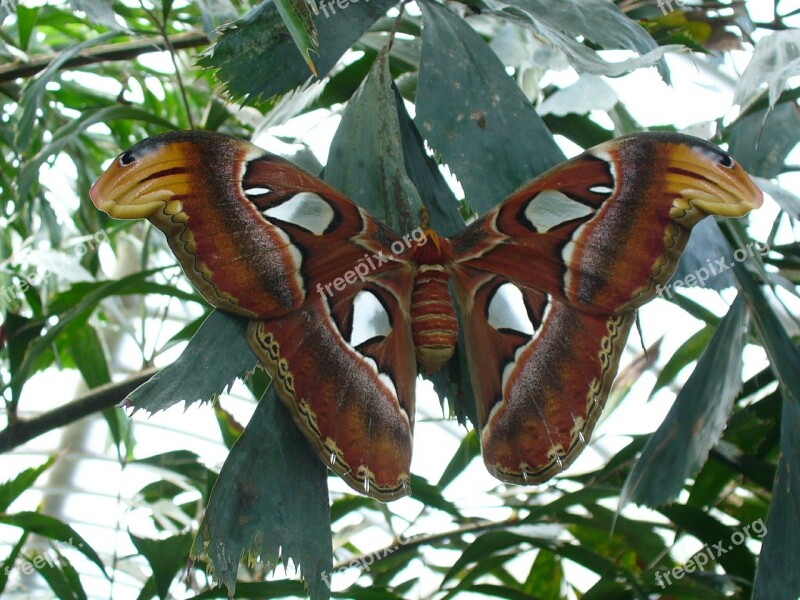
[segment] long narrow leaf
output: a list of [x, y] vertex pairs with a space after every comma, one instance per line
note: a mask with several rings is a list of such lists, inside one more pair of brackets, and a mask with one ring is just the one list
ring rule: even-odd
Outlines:
[[621, 494], [620, 505], [632, 501], [655, 508], [676, 498], [683, 488], [686, 478], [696, 474], [706, 459], [709, 451], [718, 441], [741, 387], [742, 354], [744, 346], [745, 303], [739, 295], [721, 323], [686, 384], [679, 394], [665, 420], [651, 438], [626, 482]]
[[50, 516], [34, 512], [21, 512], [12, 514], [0, 514], [0, 523], [17, 527], [67, 545], [81, 553], [98, 566], [104, 576], [108, 577], [101, 559], [93, 548], [70, 526]]
[[26, 469], [13, 478], [0, 484], [0, 512], [6, 512], [13, 501], [17, 499], [23, 492], [31, 488], [40, 475], [50, 467], [55, 461], [55, 455], [51, 455], [46, 461], [37, 467]]
[[[331, 145], [325, 178], [333, 187], [345, 191], [357, 202], [385, 224], [400, 233], [409, 232], [419, 224], [419, 211], [422, 205], [418, 192], [406, 174], [395, 98], [389, 66], [388, 45], [378, 55], [365, 81], [351, 99]], [[359, 156], [370, 157], [368, 169]]]
[[143, 280], [162, 269], [153, 269], [133, 274], [116, 281], [109, 281], [96, 285], [93, 290], [59, 316], [57, 323], [52, 326], [41, 336], [30, 344], [20, 365], [10, 383], [15, 398], [17, 398], [22, 387], [29, 376], [34, 363], [38, 357], [55, 339], [67, 326], [76, 321], [87, 318], [90, 313], [100, 301], [110, 296], [123, 294], [137, 288]]
[[275, 5], [294, 42], [312, 73], [316, 78], [317, 72], [310, 53], [315, 52], [319, 44], [316, 28], [312, 16], [311, 9], [305, 0], [274, 0]]
[[111, 39], [120, 35], [120, 32], [108, 32], [94, 37], [61, 51], [40, 74], [25, 87], [20, 103], [22, 110], [16, 130], [16, 135], [14, 141], [19, 151], [24, 152], [35, 139], [31, 132], [35, 130], [34, 123], [48, 84], [67, 61], [83, 50]]
[[40, 168], [44, 162], [62, 150], [90, 126], [97, 123], [103, 123], [117, 119], [122, 119], [154, 123], [169, 129], [173, 127], [168, 121], [139, 108], [121, 105], [114, 105], [92, 110], [88, 110], [76, 119], [71, 121], [53, 134], [52, 140], [33, 157], [24, 163], [20, 171], [18, 182], [19, 198], [24, 201], [27, 197], [32, 185], [38, 178]]

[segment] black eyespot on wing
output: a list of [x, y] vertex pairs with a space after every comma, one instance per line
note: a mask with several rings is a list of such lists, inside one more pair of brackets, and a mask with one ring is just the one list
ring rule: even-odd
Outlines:
[[136, 158], [131, 150], [129, 150], [121, 154], [119, 158], [119, 162], [121, 166], [126, 166], [134, 162]]

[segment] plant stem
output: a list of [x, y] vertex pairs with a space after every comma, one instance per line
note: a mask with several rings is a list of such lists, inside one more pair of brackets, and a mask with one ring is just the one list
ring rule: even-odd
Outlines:
[[141, 372], [129, 379], [119, 382], [107, 384], [93, 389], [72, 401], [64, 405], [29, 420], [18, 419], [14, 425], [10, 424], [0, 432], [0, 454], [9, 451], [43, 434], [72, 423], [108, 408], [116, 406], [120, 403], [134, 390], [153, 376], [159, 369], [152, 368]]
[[[168, 37], [169, 44], [161, 36], [129, 42], [109, 44], [85, 50], [63, 64], [64, 69], [110, 61], [128, 60], [148, 53], [169, 50], [170, 45], [174, 50], [191, 48], [208, 45], [210, 40], [203, 32], [187, 32]], [[13, 81], [19, 78], [31, 77], [44, 69], [58, 54], [49, 54], [33, 58], [29, 61], [17, 61], [0, 66], [0, 83]]]

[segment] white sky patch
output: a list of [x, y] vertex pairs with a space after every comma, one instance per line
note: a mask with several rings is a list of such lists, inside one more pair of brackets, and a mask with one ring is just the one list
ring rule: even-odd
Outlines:
[[[277, 206], [268, 209], [264, 212], [265, 216], [288, 222], [303, 228], [317, 235], [323, 234], [333, 220], [335, 215], [331, 205], [318, 195], [311, 192], [302, 192]], [[263, 188], [250, 188], [254, 190]], [[250, 191], [245, 189], [246, 194]]]
[[555, 190], [544, 190], [529, 202], [525, 209], [525, 216], [538, 232], [544, 233], [561, 224], [590, 215], [594, 212], [592, 208], [573, 200], [563, 193]]
[[351, 346], [356, 346], [367, 340], [377, 337], [386, 337], [391, 333], [392, 329], [387, 311], [374, 294], [368, 291], [360, 291], [355, 298], [354, 304], [353, 327], [350, 342]]
[[530, 335], [534, 334], [534, 327], [527, 315], [522, 293], [517, 287], [507, 282], [498, 288], [490, 301], [488, 311], [488, 323], [496, 329], [510, 329]]

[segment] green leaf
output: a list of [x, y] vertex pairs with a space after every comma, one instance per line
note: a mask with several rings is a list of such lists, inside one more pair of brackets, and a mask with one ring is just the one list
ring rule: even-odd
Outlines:
[[17, 126], [14, 142], [17, 149], [22, 153], [29, 148], [36, 136], [31, 134], [38, 129], [34, 125], [48, 84], [57, 74], [65, 62], [72, 58], [82, 50], [101, 43], [118, 36], [118, 32], [107, 32], [60, 51], [47, 67], [36, 77], [30, 80], [23, 90], [19, 103], [22, 110]]
[[[540, 506], [530, 507], [530, 512], [521, 522], [521, 524], [534, 524], [542, 521], [547, 522], [557, 519], [562, 512], [571, 507], [576, 506], [593, 504], [602, 499], [612, 497], [619, 493], [619, 489], [614, 486], [610, 486], [602, 487], [596, 484], [592, 486], [585, 486], [573, 492], [567, 493], [557, 499]], [[635, 440], [631, 445], [636, 444]]]
[[423, 205], [428, 209], [431, 227], [444, 236], [452, 236], [464, 229], [464, 220], [459, 211], [458, 202], [434, 160], [428, 155], [423, 138], [407, 111], [402, 97], [396, 87], [394, 87], [396, 112], [399, 123], [399, 130], [401, 138], [405, 171], [418, 192]]
[[235, 599], [245, 599], [250, 600], [255, 598], [267, 600], [267, 599], [293, 597], [305, 598], [307, 593], [302, 583], [294, 581], [276, 581], [272, 582], [249, 583], [245, 582], [239, 584], [234, 592], [230, 592], [221, 586], [192, 597], [188, 600]]
[[473, 541], [453, 564], [442, 579], [441, 587], [455, 577], [471, 563], [478, 562], [499, 551], [517, 547], [522, 544], [529, 543], [532, 538], [508, 531], [491, 531], [480, 535]]
[[388, 62], [388, 45], [378, 55], [367, 78], [348, 104], [330, 148], [329, 159], [325, 171], [325, 181], [344, 192], [384, 224], [399, 233], [411, 232], [419, 223], [419, 210], [422, 206], [418, 192], [406, 174], [395, 97]]
[[800, 140], [800, 115], [794, 102], [781, 103], [773, 110], [769, 112], [765, 109], [741, 117], [730, 126], [729, 151], [740, 165], [751, 174], [769, 179], [776, 177], [783, 171], [786, 158]]
[[76, 9], [85, 13], [87, 18], [93, 23], [97, 24], [112, 30], [118, 30], [123, 29], [116, 20], [113, 8], [113, 0], [70, 0], [70, 2]]
[[39, 11], [39, 7], [28, 7], [20, 5], [16, 7], [17, 22], [17, 26], [19, 41], [19, 49], [24, 52], [28, 51], [30, 40], [36, 24]]
[[613, 510], [607, 508], [597, 503], [584, 506], [589, 516], [567, 511], [558, 520], [569, 525], [570, 532], [582, 545], [588, 545], [596, 550], [618, 556], [618, 563], [626, 553], [636, 563], [652, 564], [663, 556], [667, 549], [664, 539], [655, 529], [656, 525], [653, 521], [627, 518], [619, 515]]
[[[800, 351], [788, 335], [764, 294], [744, 264], [735, 264], [734, 271], [751, 310], [757, 333], [770, 360], [771, 366], [778, 380], [783, 399], [781, 431], [781, 450], [775, 482], [772, 492], [772, 500], [766, 524], [767, 534], [764, 540], [755, 583], [755, 597], [797, 597], [800, 593], [800, 572], [786, 568], [782, 561], [793, 553], [800, 535], [800, 497], [795, 488], [800, 477], [800, 399]], [[725, 233], [736, 242], [741, 241], [734, 227], [726, 223]]]
[[472, 593], [480, 597], [503, 598], [509, 600], [538, 600], [542, 596], [535, 595], [533, 596], [527, 593], [503, 586], [491, 584], [478, 584], [467, 587], [463, 591]]
[[470, 430], [463, 438], [459, 446], [441, 476], [437, 484], [439, 488], [444, 489], [463, 472], [466, 467], [480, 454], [480, 444], [477, 432], [476, 430]]
[[797, 483], [800, 479], [800, 404], [793, 398], [784, 396], [781, 435], [781, 452], [773, 491], [772, 502], [769, 509], [766, 525], [767, 535], [763, 542], [754, 584], [754, 598], [777, 598], [800, 597], [800, 571], [794, 568], [788, 568], [784, 561], [796, 551], [798, 536], [800, 532], [800, 498], [797, 492]]
[[0, 512], [6, 512], [13, 501], [17, 499], [23, 492], [31, 488], [40, 475], [50, 467], [55, 461], [56, 455], [51, 455], [46, 461], [37, 467], [26, 469], [11, 479], [0, 484]]
[[739, 578], [739, 582], [747, 588], [751, 587], [745, 582], [750, 582], [755, 572], [755, 558], [750, 552], [745, 544], [739, 544], [733, 543], [742, 535], [744, 540], [747, 537], [742, 527], [731, 527], [724, 525], [705, 510], [694, 507], [678, 504], [674, 504], [658, 510], [662, 513], [681, 529], [689, 533], [708, 546], [716, 561], [720, 565], [729, 573]]
[[138, 537], [129, 533], [130, 538], [140, 555], [144, 556], [151, 568], [158, 596], [163, 600], [168, 597], [170, 584], [186, 565], [189, 559], [189, 553], [192, 543], [192, 533], [183, 533], [163, 539], [150, 539]]
[[346, 495], [332, 502], [330, 511], [331, 521], [335, 522], [341, 519], [347, 515], [365, 509], [376, 508], [374, 500], [368, 497], [360, 495]]
[[110, 382], [111, 378], [105, 358], [104, 350], [98, 334], [94, 327], [88, 324], [81, 323], [76, 327], [70, 327], [67, 349], [89, 388], [93, 388]]
[[[475, 582], [482, 577], [493, 576], [501, 580], [506, 579], [505, 575], [506, 571], [505, 565], [518, 557], [518, 553], [513, 551], [505, 554], [497, 554], [487, 557], [480, 561], [476, 562], [474, 566], [466, 571], [456, 586], [448, 589], [448, 593], [441, 600], [449, 600], [452, 598], [457, 598], [465, 591], [471, 589]], [[498, 589], [502, 589], [507, 593], [510, 591], [508, 587]], [[514, 589], [513, 593], [519, 593], [522, 591]]]
[[583, 148], [588, 148], [611, 140], [615, 132], [605, 129], [596, 123], [587, 115], [568, 114], [563, 116], [558, 116], [551, 114], [542, 115], [543, 122], [554, 135], [561, 135]]
[[57, 561], [47, 554], [38, 554], [32, 557], [29, 561], [35, 568], [58, 598], [64, 600], [86, 600], [87, 596], [77, 572], [65, 556], [59, 553]]
[[[199, 59], [199, 65], [216, 69], [219, 77], [233, 96], [244, 98], [249, 101], [264, 100], [283, 94], [304, 83], [308, 78], [308, 69], [303, 58], [294, 48], [294, 42], [283, 24], [274, 2], [263, 2], [251, 10], [241, 19], [219, 36], [209, 55]], [[372, 0], [347, 4], [346, 14], [336, 18], [323, 17], [322, 13], [313, 18], [321, 43], [319, 50], [319, 58], [316, 62], [318, 72], [322, 77], [330, 71], [347, 49], [351, 47], [372, 24], [385, 14], [388, 9], [395, 4], [397, 0]], [[327, 8], [336, 12], [336, 4], [332, 3]]]
[[672, 383], [684, 368], [699, 358], [708, 345], [717, 327], [707, 326], [694, 334], [687, 340], [675, 351], [661, 370], [650, 394], [651, 399], [661, 390]]
[[223, 408], [218, 401], [214, 406], [214, 410], [223, 440], [227, 448], [231, 448], [244, 430], [244, 426], [240, 424], [232, 414]]
[[[209, 401], [214, 399], [234, 382], [236, 378], [256, 368], [258, 362], [247, 342], [247, 319], [215, 310], [207, 318], [179, 358], [129, 395], [127, 402], [137, 410], [141, 409], [151, 413], [166, 409], [183, 399], [188, 406], [198, 401]], [[224, 348], [225, 360], [220, 360], [220, 348]]]
[[316, 28], [313, 19], [311, 9], [305, 0], [274, 0], [275, 5], [286, 27], [309, 68], [314, 76], [318, 77], [310, 52], [315, 51], [319, 45]]
[[564, 573], [561, 562], [554, 553], [546, 549], [541, 549], [537, 554], [526, 580], [524, 588], [528, 593], [535, 593], [541, 598], [549, 600], [558, 600], [563, 597], [562, 586], [564, 579]]
[[[9, 369], [12, 381], [20, 375], [20, 368], [24, 365], [26, 354], [30, 345], [40, 336], [44, 323], [43, 319], [31, 319], [10, 312], [6, 317], [3, 325], [7, 339]], [[9, 407], [10, 411], [15, 411], [22, 386], [12, 387], [12, 401]]]
[[419, 3], [424, 16], [423, 41], [415, 119], [421, 133], [446, 162], [463, 187], [468, 201], [477, 213], [484, 213], [514, 190], [551, 167], [563, 161], [564, 157], [543, 122], [518, 86], [506, 73], [502, 63], [481, 37], [458, 16], [442, 5], [425, 0]]
[[32, 158], [24, 162], [21, 168], [18, 181], [19, 197], [23, 201], [27, 198], [32, 185], [39, 179], [39, 171], [42, 164], [51, 157], [62, 151], [90, 126], [99, 123], [106, 123], [110, 121], [121, 119], [154, 123], [168, 129], [174, 128], [171, 123], [144, 110], [135, 107], [122, 105], [113, 105], [95, 109], [88, 109], [79, 117], [71, 121], [53, 133], [52, 139]]
[[413, 491], [413, 498], [423, 504], [426, 508], [437, 509], [451, 515], [457, 519], [461, 519], [462, 515], [455, 504], [445, 499], [442, 494], [441, 488], [437, 485], [432, 484], [424, 478], [412, 474], [411, 487]]
[[672, 299], [674, 303], [693, 317], [710, 325], [717, 326], [721, 318], [717, 316], [711, 311], [701, 304], [685, 296], [677, 294]]
[[63, 330], [74, 322], [85, 321], [91, 312], [101, 300], [110, 296], [131, 293], [139, 286], [143, 280], [161, 269], [154, 269], [133, 274], [118, 280], [108, 281], [92, 284], [92, 290], [75, 303], [58, 315], [58, 321], [43, 334], [30, 344], [18, 369], [12, 378], [10, 385], [13, 393], [17, 396], [28, 377], [36, 359], [46, 351]]
[[198, 455], [188, 450], [175, 450], [139, 459], [134, 462], [139, 465], [146, 465], [179, 474], [189, 480], [195, 488], [202, 490], [210, 478], [213, 477], [213, 472], [207, 467], [203, 465]]
[[21, 556], [22, 549], [29, 537], [29, 532], [25, 531], [24, 530], [18, 541], [16, 542], [8, 555], [0, 566], [0, 592], [4, 591], [8, 581], [8, 576], [15, 564], [19, 556]]
[[[729, 268], [723, 269], [714, 259], [724, 259], [726, 267], [734, 262], [731, 248], [720, 231], [715, 218], [706, 218], [693, 228], [689, 241], [681, 256], [674, 274], [670, 279], [669, 283], [664, 286], [664, 292], [660, 297], [672, 299], [673, 295], [675, 282], [679, 281], [687, 287], [701, 287], [719, 291], [733, 286], [736, 282]], [[695, 279], [687, 279], [688, 275]]]
[[614, 63], [609, 63], [606, 71], [602, 67], [602, 61], [592, 50], [571, 38], [581, 36], [607, 49], [629, 49], [642, 56], [651, 54], [645, 65], [658, 62], [658, 71], [665, 82], [670, 83], [669, 71], [656, 42], [638, 22], [628, 17], [611, 0], [561, 0], [555, 3], [544, 0], [509, 0], [509, 4], [519, 7], [534, 17], [537, 30], [554, 45], [564, 51], [578, 70], [588, 70], [595, 64], [599, 65], [599, 74], [617, 75]]
[[0, 514], [0, 523], [18, 527], [26, 531], [38, 534], [49, 539], [64, 543], [70, 547], [77, 550], [98, 566], [102, 573], [107, 578], [103, 563], [93, 548], [70, 526], [50, 516], [34, 512], [21, 512], [13, 514]]
[[216, 578], [226, 586], [231, 594], [235, 590], [239, 559], [244, 553], [267, 564], [286, 563], [290, 558], [301, 570], [312, 600], [328, 600], [331, 591], [322, 577], [332, 564], [332, 556], [326, 470], [313, 449], [294, 423], [289, 412], [271, 389], [260, 401], [250, 422], [230, 453], [217, 480], [192, 551], [194, 557], [207, 556]]
[[746, 313], [743, 298], [739, 295], [724, 318], [664, 421], [651, 438], [627, 480], [621, 494], [620, 506], [631, 500], [654, 508], [677, 497], [684, 486], [686, 478], [695, 475], [707, 458], [709, 450], [717, 443], [732, 409], [733, 403], [741, 388], [742, 355], [745, 342]]

